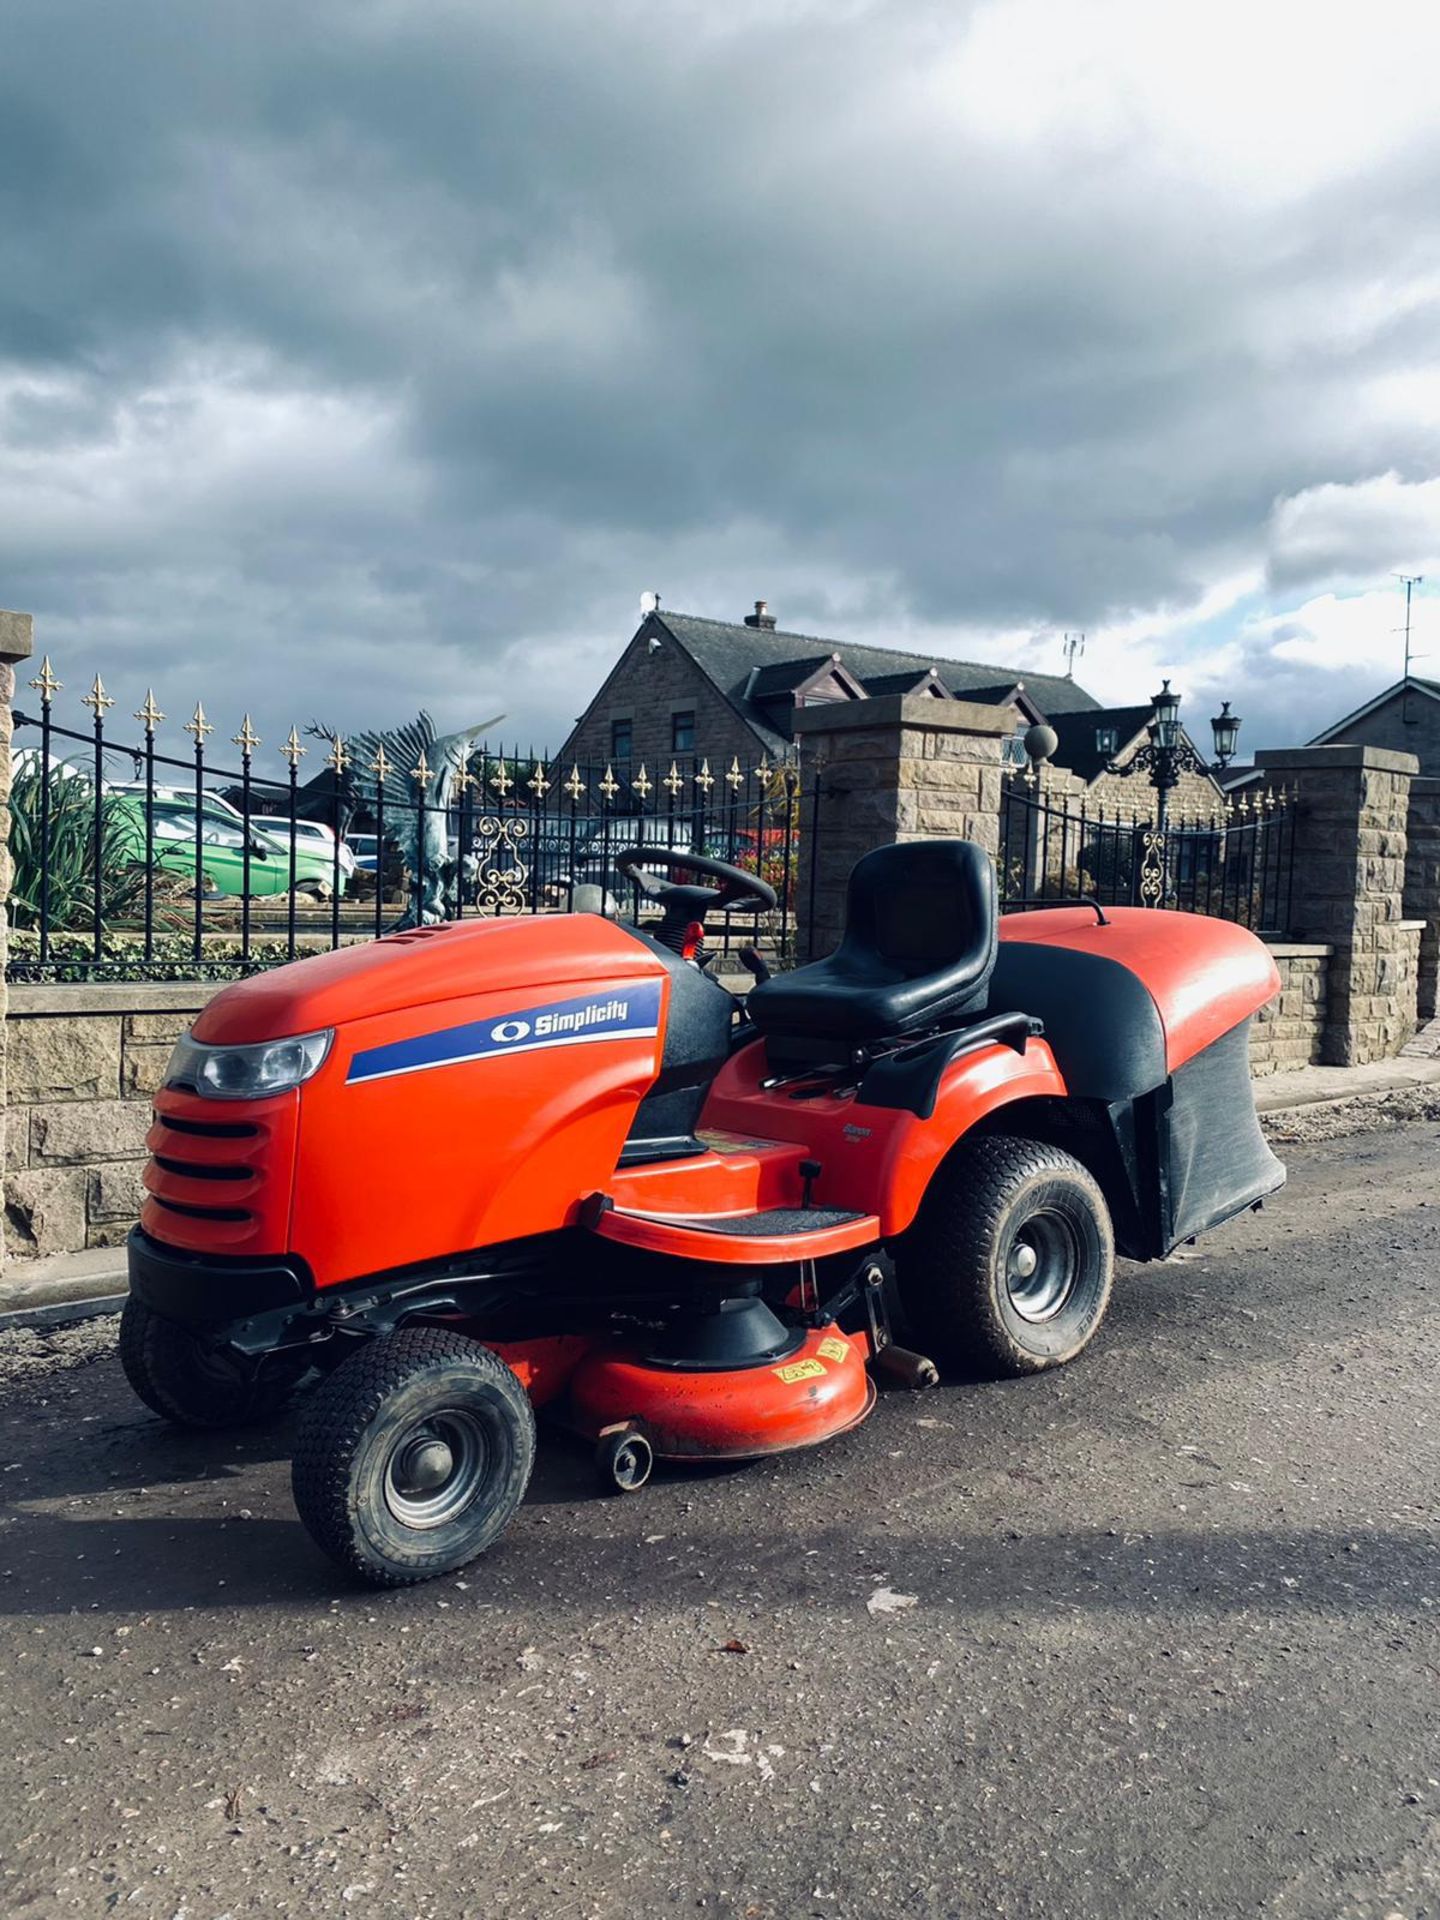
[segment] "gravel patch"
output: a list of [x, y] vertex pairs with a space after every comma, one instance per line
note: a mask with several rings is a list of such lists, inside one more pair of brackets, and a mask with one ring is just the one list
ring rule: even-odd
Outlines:
[[1440, 1121], [1440, 1084], [1429, 1084], [1361, 1095], [1333, 1103], [1322, 1103], [1261, 1116], [1263, 1130], [1270, 1141], [1279, 1144], [1322, 1142], [1360, 1133], [1376, 1131], [1400, 1124]]
[[0, 1386], [58, 1371], [79, 1368], [112, 1355], [118, 1343], [119, 1314], [106, 1314], [97, 1318], [54, 1328], [23, 1328], [0, 1333]]

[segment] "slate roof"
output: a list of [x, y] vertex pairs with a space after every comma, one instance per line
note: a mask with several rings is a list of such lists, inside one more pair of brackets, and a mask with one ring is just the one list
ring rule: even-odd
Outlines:
[[924, 669], [908, 668], [898, 672], [866, 678], [863, 683], [868, 694], [873, 697], [907, 693], [925, 684], [929, 677], [930, 667]]
[[1098, 750], [1095, 743], [1097, 729], [1108, 727], [1114, 729], [1117, 739], [1116, 752], [1123, 751], [1147, 725], [1153, 715], [1153, 707], [1148, 704], [1143, 706], [1116, 708], [1095, 707], [1090, 710], [1046, 716], [1058, 737], [1059, 743], [1052, 757], [1054, 764], [1071, 771], [1088, 781], [1097, 778], [1114, 754]]
[[750, 684], [750, 698], [760, 700], [791, 693], [818, 670], [831, 664], [833, 656], [828, 652], [822, 655], [774, 662], [761, 666]]
[[[753, 696], [763, 680], [770, 699], [796, 685], [837, 652], [844, 667], [874, 693], [873, 682], [906, 673], [919, 677], [933, 666], [952, 694], [998, 705], [1022, 681], [1027, 694], [1053, 723], [1054, 714], [1098, 709], [1098, 702], [1068, 677], [1017, 671], [998, 684], [996, 664], [967, 662], [902, 650], [832, 640], [661, 610], [649, 617], [680, 642], [752, 727], [776, 750], [789, 741], [775, 729], [774, 718]], [[747, 695], [752, 669], [761, 668]]]

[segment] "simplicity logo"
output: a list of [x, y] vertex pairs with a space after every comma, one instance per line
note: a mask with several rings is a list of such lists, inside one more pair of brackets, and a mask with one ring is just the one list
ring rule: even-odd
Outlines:
[[600, 1025], [622, 1024], [628, 1020], [630, 1009], [628, 1000], [612, 999], [568, 1011], [540, 1013], [532, 1022], [522, 1018], [514, 1018], [501, 1022], [492, 1029], [492, 1036], [498, 1043], [513, 1044], [529, 1038], [533, 1032], [536, 1038], [575, 1033]]

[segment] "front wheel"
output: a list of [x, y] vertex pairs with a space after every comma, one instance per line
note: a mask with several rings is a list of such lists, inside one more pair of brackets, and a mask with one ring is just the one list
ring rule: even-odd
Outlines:
[[292, 1489], [300, 1518], [318, 1545], [345, 1570], [375, 1585], [400, 1587], [456, 1570], [484, 1551], [507, 1525], [523, 1498], [535, 1457], [535, 1422], [530, 1402], [514, 1373], [490, 1349], [458, 1333], [418, 1326], [375, 1338], [337, 1368], [312, 1395], [301, 1424], [292, 1469]]
[[917, 1219], [896, 1253], [897, 1280], [905, 1311], [927, 1351], [991, 1377], [1023, 1375], [1061, 1364], [1077, 1356], [1094, 1336], [1108, 1304], [1113, 1280], [1113, 1232], [1104, 1196], [1092, 1175], [1076, 1158], [1053, 1146], [1018, 1138], [990, 1136], [959, 1147], [936, 1177]]
[[309, 1365], [309, 1359], [278, 1354], [250, 1363], [223, 1349], [211, 1348], [187, 1328], [164, 1318], [132, 1294], [122, 1310], [118, 1345], [122, 1368], [133, 1391], [157, 1415], [184, 1429], [219, 1430], [259, 1423], [277, 1414]]

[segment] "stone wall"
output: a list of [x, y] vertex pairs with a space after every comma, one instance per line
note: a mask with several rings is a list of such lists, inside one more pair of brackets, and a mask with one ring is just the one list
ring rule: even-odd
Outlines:
[[218, 987], [184, 982], [176, 985], [12, 986], [9, 993], [4, 1250], [10, 1260], [121, 1244], [137, 1216], [150, 1104], [175, 1041]]
[[1327, 975], [1332, 949], [1326, 945], [1270, 942], [1271, 949], [1281, 976], [1281, 992], [1255, 1018], [1251, 1032], [1251, 1068], [1256, 1077], [1299, 1069], [1320, 1062], [1327, 1014], [1326, 999]]
[[849, 871], [864, 853], [888, 843], [947, 836], [970, 838], [998, 857], [1003, 741], [1013, 729], [1013, 708], [899, 695], [800, 710], [795, 715], [803, 789], [819, 799], [802, 807], [802, 831], [813, 835], [807, 855], [815, 883], [799, 930], [801, 958], [817, 957], [833, 950], [842, 932]]
[[1335, 948], [1328, 972], [1323, 1063], [1344, 1066], [1383, 1060], [1398, 1053], [1415, 1031], [1420, 927], [1403, 917], [1410, 790], [1418, 765], [1414, 756], [1365, 746], [1326, 745], [1259, 752], [1256, 763], [1272, 783], [1284, 783], [1295, 796], [1294, 873], [1289, 933], [1300, 941], [1325, 943]]

